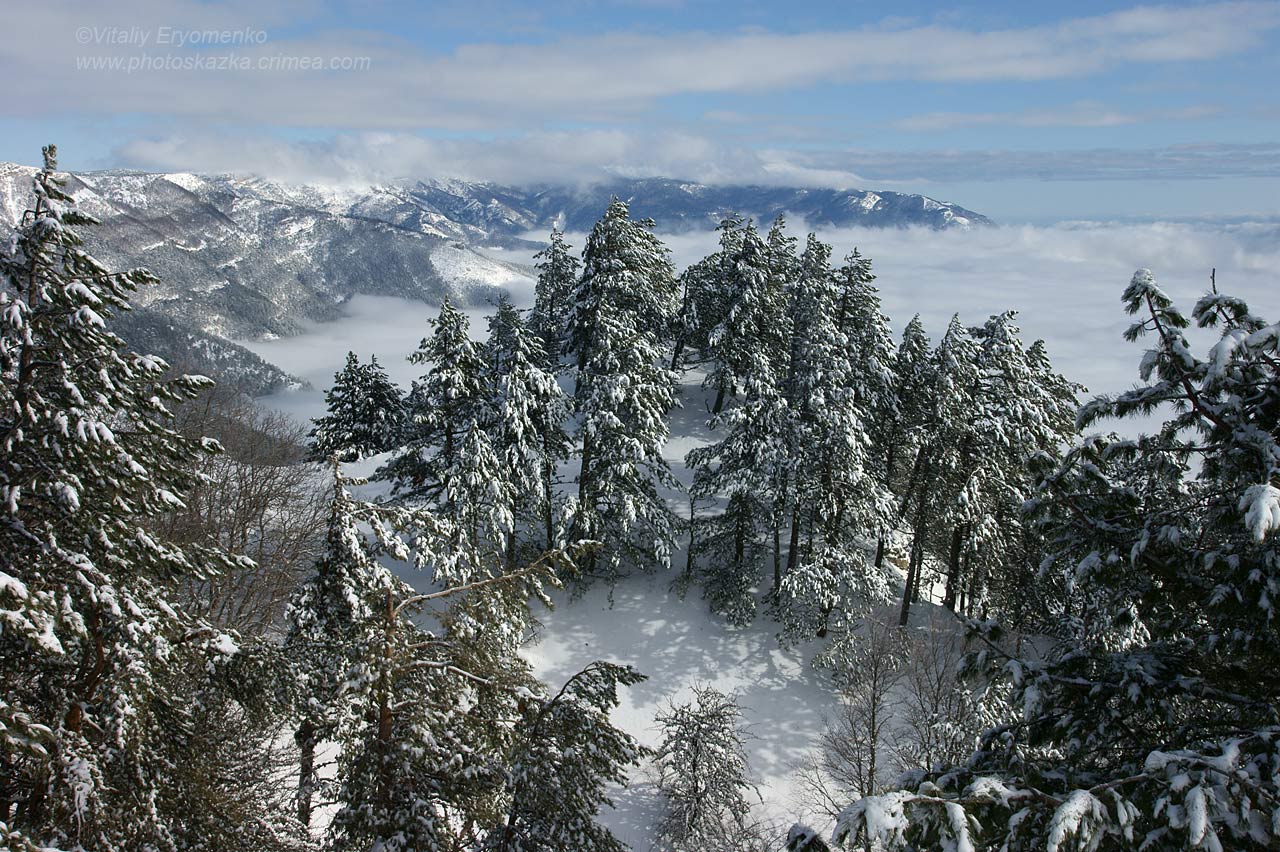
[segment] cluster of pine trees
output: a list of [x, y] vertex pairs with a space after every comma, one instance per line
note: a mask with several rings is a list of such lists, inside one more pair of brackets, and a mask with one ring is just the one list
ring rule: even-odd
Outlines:
[[[466, 466], [488, 441], [472, 421], [423, 417], [422, 429], [441, 429], [440, 449], [403, 480], [435, 499], [386, 505], [355, 499], [339, 460], [369, 450], [374, 428], [328, 447], [331, 493], [321, 556], [271, 629], [242, 634], [200, 596], [237, 588], [212, 580], [259, 570], [245, 554], [228, 551], [217, 536], [173, 534], [173, 513], [188, 512], [184, 497], [218, 481], [201, 472], [201, 461], [223, 451], [217, 440], [188, 437], [176, 427], [174, 408], [207, 392], [209, 379], [173, 374], [161, 360], [130, 352], [109, 326], [137, 289], [155, 280], [142, 270], [113, 274], [83, 251], [77, 229], [94, 221], [77, 211], [56, 173], [56, 151], [50, 146], [34, 181], [35, 201], [0, 254], [0, 496], [0, 847], [9, 850], [315, 850], [316, 808], [328, 811], [323, 847], [341, 851], [623, 849], [595, 819], [608, 791], [645, 750], [608, 721], [620, 689], [643, 678], [630, 668], [594, 663], [554, 691], [535, 679], [516, 652], [532, 622], [529, 606], [570, 567], [580, 548], [543, 548], [529, 560], [513, 548], [511, 506], [503, 489]], [[496, 414], [531, 445], [544, 446], [536, 420], [547, 407], [520, 408], [532, 356], [518, 330], [499, 354], [504, 376]], [[399, 398], [334, 398], [336, 411], [355, 405], [371, 425], [400, 406]], [[464, 405], [443, 358], [421, 393]]]

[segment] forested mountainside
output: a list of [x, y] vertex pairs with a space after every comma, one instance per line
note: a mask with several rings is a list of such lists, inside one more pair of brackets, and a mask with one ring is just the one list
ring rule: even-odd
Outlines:
[[[400, 296], [436, 304], [446, 295], [464, 303], [485, 301], [502, 285], [526, 272], [477, 252], [471, 247], [520, 244], [525, 232], [559, 227], [587, 230], [613, 195], [635, 201], [665, 229], [713, 227], [731, 211], [771, 217], [783, 211], [818, 224], [885, 226], [968, 227], [988, 222], [979, 214], [921, 196], [855, 191], [703, 186], [667, 180], [626, 181], [584, 188], [546, 187], [527, 189], [449, 180], [351, 188], [286, 184], [250, 177], [114, 172], [74, 174], [70, 183], [84, 210], [103, 222], [87, 236], [89, 248], [116, 269], [145, 264], [163, 283], [140, 296], [133, 321], [121, 330], [131, 342], [212, 375], [231, 377], [263, 392], [294, 381], [231, 341], [295, 333], [303, 322], [335, 319], [345, 301], [357, 294]], [[0, 214], [12, 224], [22, 216], [34, 169], [5, 163], [0, 166]]]

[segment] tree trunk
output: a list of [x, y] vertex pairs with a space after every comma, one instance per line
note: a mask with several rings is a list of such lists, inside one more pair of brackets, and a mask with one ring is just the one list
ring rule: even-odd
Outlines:
[[906, 627], [909, 621], [910, 608], [912, 595], [912, 590], [915, 580], [915, 575], [917, 570], [915, 557], [916, 549], [914, 540], [909, 558], [907, 575], [904, 582], [904, 590], [900, 608], [899, 627]]
[[794, 572], [798, 564], [800, 547], [801, 521], [801, 508], [798, 504], [793, 508], [787, 564], [787, 573], [790, 574]]
[[964, 532], [964, 525], [957, 524], [953, 530], [949, 558], [947, 579], [943, 602], [943, 606], [952, 611], [956, 611], [957, 598], [960, 591], [962, 577], [961, 570], [961, 560]]
[[695, 562], [695, 551], [696, 531], [695, 527], [696, 521], [696, 505], [695, 500], [691, 494], [689, 504], [689, 540], [685, 570], [685, 577], [687, 582], [691, 583], [693, 578]]
[[553, 501], [554, 491], [554, 461], [550, 455], [549, 438], [544, 432], [543, 441], [543, 450], [544, 454], [543, 465], [543, 518], [545, 529], [545, 549], [549, 551], [554, 548], [553, 512], [554, 505]]
[[918, 595], [921, 578], [924, 553], [925, 527], [925, 502], [923, 498], [918, 501], [911, 554], [900, 615], [899, 626], [904, 627], [909, 623], [910, 607]]
[[385, 814], [388, 810], [393, 797], [393, 779], [390, 772], [393, 725], [393, 718], [391, 704], [391, 668], [393, 656], [393, 643], [395, 615], [393, 594], [389, 589], [386, 594], [384, 634], [383, 663], [384, 669], [380, 676], [377, 739], [377, 753], [379, 757], [379, 786], [378, 795]]
[[787, 484], [789, 480], [784, 475], [779, 488], [778, 501], [772, 512], [773, 556], [773, 586], [769, 596], [775, 600], [780, 592], [780, 586], [782, 579], [781, 532], [787, 499], [788, 489]]
[[717, 394], [711, 414], [719, 414], [722, 410], [727, 390], [727, 386], [723, 376], [718, 384]]
[[312, 800], [315, 787], [315, 753], [317, 741], [317, 730], [313, 722], [309, 719], [303, 721], [294, 736], [300, 752], [299, 777], [297, 796], [297, 816], [300, 823], [306, 828], [310, 827], [312, 812]]
[[886, 539], [885, 535], [881, 535], [877, 541], [877, 547], [874, 562], [874, 567], [878, 569], [882, 567], [886, 548]]

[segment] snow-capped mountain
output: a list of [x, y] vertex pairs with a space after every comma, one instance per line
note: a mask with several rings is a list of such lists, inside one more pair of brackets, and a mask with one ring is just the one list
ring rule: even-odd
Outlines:
[[[529, 246], [525, 236], [557, 226], [567, 230], [588, 230], [613, 196], [630, 200], [635, 214], [654, 219], [663, 232], [712, 227], [733, 211], [765, 221], [783, 213], [816, 226], [968, 228], [991, 223], [979, 214], [922, 196], [883, 192], [738, 186], [707, 186], [662, 179], [629, 180], [583, 188], [545, 186], [520, 188], [452, 180], [404, 182], [372, 186], [292, 185], [256, 177], [104, 171], [72, 175], [69, 187], [82, 209], [103, 222], [85, 233], [89, 249], [112, 268], [148, 267], [163, 283], [139, 295], [137, 309], [122, 329], [160, 355], [194, 369], [252, 377], [253, 390], [265, 391], [289, 379], [231, 340], [293, 335], [307, 322], [338, 318], [346, 301], [356, 294], [398, 296], [433, 303], [448, 295], [464, 303], [480, 302], [530, 271], [477, 252], [479, 246]], [[32, 167], [0, 163], [0, 218], [15, 223], [31, 203]]]

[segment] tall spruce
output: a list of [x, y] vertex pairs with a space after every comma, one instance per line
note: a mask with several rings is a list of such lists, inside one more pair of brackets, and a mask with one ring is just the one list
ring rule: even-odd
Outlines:
[[535, 303], [530, 315], [528, 324], [531, 331], [541, 339], [543, 352], [547, 361], [544, 367], [553, 370], [558, 366], [560, 354], [564, 348], [575, 285], [580, 265], [578, 258], [573, 255], [560, 230], [553, 227], [550, 236], [550, 245], [534, 255], [539, 272], [535, 292]]
[[588, 558], [587, 572], [613, 579], [630, 569], [655, 570], [668, 567], [674, 541], [676, 521], [657, 489], [677, 487], [661, 451], [668, 435], [667, 414], [676, 404], [674, 375], [668, 370], [663, 345], [675, 308], [675, 287], [667, 251], [651, 231], [652, 223], [632, 220], [626, 204], [615, 199], [591, 231], [584, 254], [583, 274], [577, 284], [569, 326], [569, 349], [578, 368], [574, 402], [580, 417], [577, 433], [581, 456], [577, 497], [571, 509], [573, 537], [603, 542], [602, 550]]
[[[569, 457], [571, 445], [564, 428], [569, 416], [569, 401], [546, 364], [546, 353], [538, 336], [534, 334], [508, 299], [502, 297], [490, 322], [489, 338], [486, 348], [491, 373], [494, 441], [504, 477], [508, 480], [521, 538], [549, 550], [556, 545], [560, 520], [558, 503], [559, 465]], [[516, 559], [517, 536], [509, 542], [509, 561]]]
[[473, 420], [482, 420], [488, 400], [483, 359], [478, 345], [470, 339], [468, 318], [446, 298], [437, 319], [432, 322], [433, 331], [409, 357], [411, 363], [429, 365], [427, 372], [414, 383], [406, 401], [408, 420], [405, 427], [404, 444], [396, 456], [379, 472], [379, 477], [392, 480], [397, 495], [422, 499], [438, 498], [447, 487], [446, 471], [457, 469], [459, 443]]
[[790, 300], [791, 330], [789, 375], [784, 385], [791, 407], [790, 541], [787, 571], [780, 585], [778, 603], [786, 634], [795, 637], [815, 632], [825, 636], [833, 613], [842, 620], [855, 615], [859, 607], [888, 595], [888, 576], [861, 552], [865, 533], [876, 528], [888, 511], [887, 492], [872, 472], [868, 395], [863, 391], [850, 304], [856, 295], [849, 292], [848, 282], [830, 270], [830, 248], [810, 234]]

